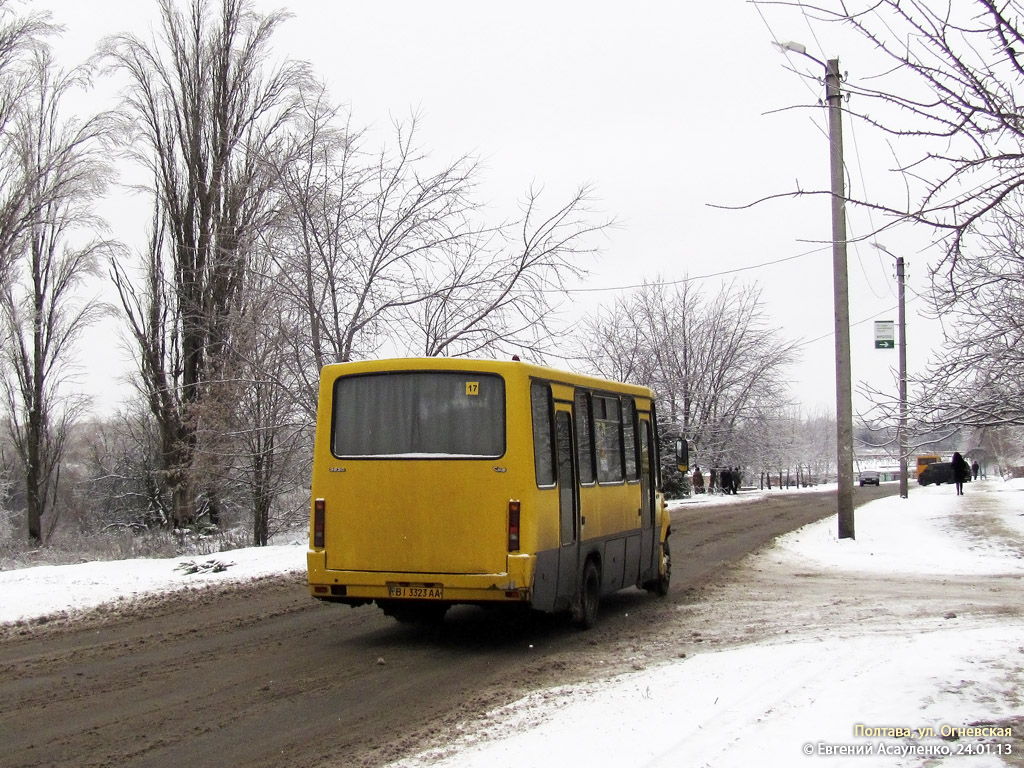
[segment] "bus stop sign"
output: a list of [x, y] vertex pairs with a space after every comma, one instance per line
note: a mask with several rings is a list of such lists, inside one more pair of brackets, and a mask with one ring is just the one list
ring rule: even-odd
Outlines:
[[895, 323], [892, 321], [875, 321], [875, 349], [895, 349]]

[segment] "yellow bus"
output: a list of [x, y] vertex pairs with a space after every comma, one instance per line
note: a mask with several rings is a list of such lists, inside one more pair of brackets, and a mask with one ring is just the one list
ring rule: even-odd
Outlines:
[[313, 598], [359, 606], [372, 602], [400, 621], [440, 621], [451, 604], [519, 605], [545, 612], [570, 612], [580, 627], [590, 627], [596, 621], [600, 596], [635, 585], [665, 596], [670, 584], [669, 517], [661, 492], [654, 396], [652, 390], [525, 363], [435, 358], [414, 358], [332, 364], [321, 371], [313, 466], [308, 581]]

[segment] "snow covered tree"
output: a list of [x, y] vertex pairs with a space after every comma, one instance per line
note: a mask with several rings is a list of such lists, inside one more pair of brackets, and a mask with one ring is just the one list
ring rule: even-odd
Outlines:
[[599, 375], [649, 386], [658, 393], [662, 431], [667, 437], [681, 434], [693, 442], [692, 452], [706, 465], [738, 464], [750, 457], [740, 454], [742, 443], [739, 437], [743, 424], [779, 414], [789, 399], [783, 373], [796, 354], [797, 344], [780, 336], [768, 323], [759, 288], [732, 281], [722, 285], [717, 294], [707, 297], [688, 280], [674, 287], [661, 283], [648, 284], [587, 318], [577, 341]]
[[230, 421], [231, 414], [216, 413], [208, 405], [229, 403], [231, 393], [220, 391], [235, 386], [225, 368], [232, 331], [231, 322], [238, 305], [256, 234], [270, 215], [271, 187], [277, 182], [269, 161], [291, 125], [308, 75], [306, 66], [295, 61], [269, 66], [271, 37], [286, 17], [281, 13], [257, 15], [250, 0], [190, 0], [182, 12], [173, 0], [158, 0], [161, 37], [147, 41], [128, 34], [108, 39], [103, 52], [113, 71], [128, 77], [122, 110], [125, 144], [132, 159], [149, 174], [149, 183], [141, 190], [153, 199], [152, 234], [137, 276], [119, 261], [110, 264], [125, 316], [137, 349], [140, 381], [161, 433], [165, 478], [173, 497], [173, 524], [183, 526], [196, 520], [199, 497], [205, 494], [213, 519], [219, 510], [216, 483], [199, 480], [219, 477], [216, 452], [202, 453], [201, 434], [216, 434], [216, 425]]
[[7, 0], [0, 0], [0, 285], [7, 283], [11, 266], [23, 247], [20, 241], [29, 225], [36, 219], [38, 212], [32, 206], [31, 190], [37, 186], [36, 179], [26, 176], [26, 168], [23, 160], [24, 142], [20, 121], [24, 113], [24, 99], [37, 79], [37, 55], [46, 50], [46, 39], [56, 31], [44, 14], [21, 16], [16, 13], [16, 4]]
[[24, 190], [24, 210], [34, 213], [8, 251], [7, 278], [0, 292], [0, 315], [5, 331], [0, 353], [8, 373], [2, 381], [13, 440], [23, 472], [26, 499], [28, 536], [36, 543], [44, 543], [58, 519], [61, 472], [70, 429], [84, 403], [65, 389], [72, 375], [75, 346], [85, 329], [99, 316], [99, 304], [80, 296], [85, 279], [96, 272], [99, 260], [113, 248], [110, 243], [94, 238], [103, 225], [94, 214], [94, 205], [105, 188], [109, 171], [100, 142], [108, 128], [102, 116], [83, 121], [61, 116], [69, 94], [84, 84], [84, 71], [61, 72], [53, 63], [49, 49], [41, 45], [36, 51], [30, 79], [25, 82], [12, 123], [20, 165], [5, 168], [15, 187]]
[[582, 272], [581, 257], [593, 251], [589, 236], [606, 226], [589, 211], [589, 190], [583, 187], [548, 211], [536, 190], [527, 192], [519, 217], [495, 224], [484, 221], [475, 194], [480, 172], [477, 162], [467, 155], [439, 164], [417, 145], [418, 119], [395, 122], [393, 137], [375, 150], [364, 132], [352, 128], [350, 116], [331, 104], [323, 88], [306, 101], [302, 129], [277, 159], [282, 211], [269, 248], [277, 275], [270, 285], [282, 295], [281, 316], [292, 322], [290, 372], [298, 387], [294, 394], [313, 417], [318, 372], [324, 364], [364, 358], [376, 353], [436, 356], [530, 351], [539, 356], [549, 348], [553, 334], [548, 326], [566, 276]]
[[297, 339], [292, 307], [287, 304], [286, 293], [278, 290], [283, 278], [275, 267], [278, 254], [271, 241], [256, 248], [252, 266], [247, 275], [248, 284], [236, 313], [229, 362], [233, 379], [239, 382], [237, 408], [232, 410], [234, 422], [224, 426], [228, 437], [226, 449], [231, 455], [228, 477], [231, 484], [246, 489], [252, 514], [252, 542], [258, 546], [267, 546], [272, 535], [308, 515], [308, 488], [313, 426], [310, 415], [316, 404], [317, 393], [308, 389], [310, 381], [294, 376], [293, 358]]
[[[1024, 270], [1020, 248], [1024, 186], [1024, 123], [1020, 120], [1024, 67], [1024, 3], [1018, 1], [971, 0], [957, 4], [872, 0], [829, 6], [808, 2], [759, 2], [763, 5], [800, 8], [813, 23], [832, 23], [852, 29], [870, 44], [871, 54], [882, 58], [875, 78], [870, 71], [842, 83], [844, 92], [853, 96], [846, 107], [853, 118], [865, 121], [887, 135], [899, 159], [900, 198], [851, 199], [850, 204], [884, 212], [892, 220], [924, 225], [943, 247], [944, 257], [933, 267], [931, 299], [934, 311], [945, 323], [947, 337], [930, 369], [911, 380], [911, 413], [915, 431], [1024, 424], [1024, 358], [1020, 352]], [[891, 395], [872, 393], [882, 418], [893, 419], [896, 408]], [[863, 68], [871, 59], [866, 55], [860, 58]]]

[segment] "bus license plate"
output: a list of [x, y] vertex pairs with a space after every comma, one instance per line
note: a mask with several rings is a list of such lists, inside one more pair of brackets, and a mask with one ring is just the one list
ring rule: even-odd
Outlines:
[[417, 599], [440, 600], [444, 598], [443, 587], [433, 585], [421, 584], [388, 584], [389, 597], [394, 598]]

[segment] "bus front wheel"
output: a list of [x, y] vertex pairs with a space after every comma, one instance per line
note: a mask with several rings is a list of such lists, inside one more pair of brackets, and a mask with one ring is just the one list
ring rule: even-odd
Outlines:
[[655, 590], [657, 595], [664, 597], [668, 595], [670, 586], [671, 572], [671, 558], [668, 538], [663, 542], [662, 568], [657, 579]]
[[584, 568], [577, 599], [573, 607], [573, 619], [578, 626], [583, 629], [590, 629], [596, 624], [598, 613], [600, 597], [600, 575], [598, 567], [593, 560], [588, 560]]
[[642, 583], [642, 587], [647, 591], [656, 594], [661, 597], [667, 596], [669, 592], [671, 576], [671, 556], [667, 537], [661, 546], [661, 564], [655, 577]]

